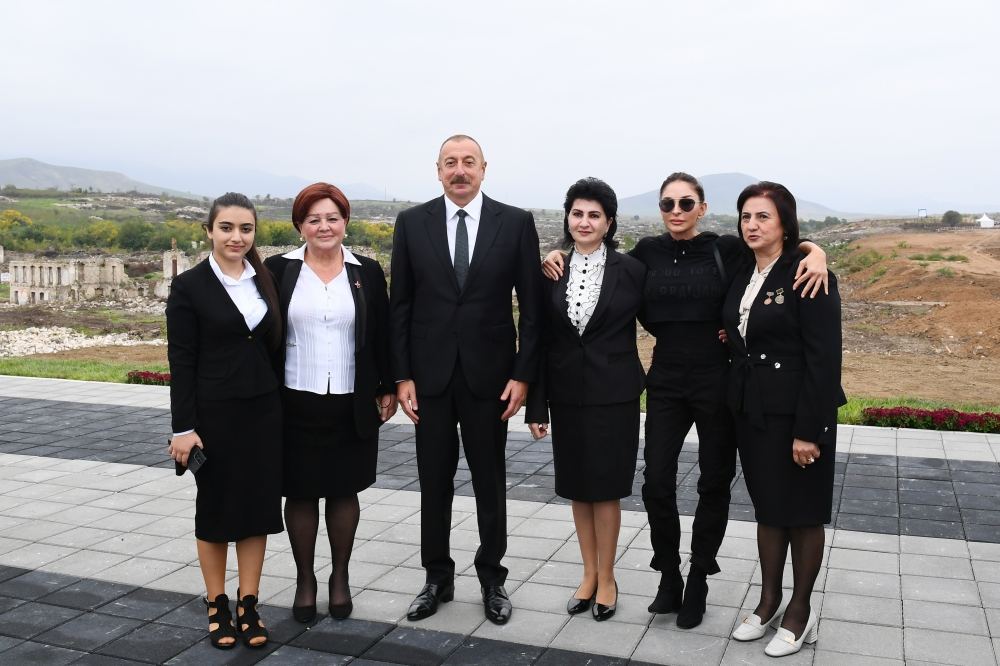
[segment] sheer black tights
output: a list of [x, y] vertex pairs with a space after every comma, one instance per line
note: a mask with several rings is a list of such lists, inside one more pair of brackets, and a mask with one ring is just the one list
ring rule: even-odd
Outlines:
[[[288, 498], [285, 504], [285, 522], [297, 571], [297, 586], [293, 605], [298, 606], [315, 605], [317, 588], [314, 566], [315, 547], [319, 524], [319, 500], [315, 498], [299, 499]], [[344, 498], [326, 498], [325, 517], [332, 558], [332, 571], [329, 581], [329, 598], [331, 604], [343, 604], [351, 599], [348, 567], [360, 514], [360, 508], [357, 495]]]
[[793, 574], [793, 591], [781, 625], [799, 637], [807, 624], [810, 610], [810, 597], [821, 566], [825, 541], [823, 525], [791, 528], [775, 527], [758, 524], [757, 532], [758, 550], [761, 565], [762, 583], [760, 600], [754, 612], [765, 621], [776, 612], [782, 599], [782, 581], [787, 552], [791, 546]]

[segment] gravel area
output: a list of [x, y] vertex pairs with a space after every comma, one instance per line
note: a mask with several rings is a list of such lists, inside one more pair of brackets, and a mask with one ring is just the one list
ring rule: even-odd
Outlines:
[[19, 330], [0, 330], [0, 357], [15, 357], [57, 352], [65, 350], [104, 346], [164, 345], [165, 340], [144, 340], [137, 336], [126, 333], [120, 333], [92, 336], [87, 336], [65, 327], [31, 327]]

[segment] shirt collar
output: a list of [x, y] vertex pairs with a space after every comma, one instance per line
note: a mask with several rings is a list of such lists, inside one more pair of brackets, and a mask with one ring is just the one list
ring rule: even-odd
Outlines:
[[[307, 245], [304, 244], [298, 248], [281, 256], [290, 259], [304, 261]], [[349, 263], [360, 266], [361, 262], [357, 258], [347, 247], [341, 245], [342, 250], [345, 263]]]
[[255, 270], [244, 256], [243, 260], [244, 271], [238, 280], [232, 278], [224, 273], [215, 258], [213, 253], [209, 253], [209, 262], [213, 271], [219, 280], [225, 285], [236, 285], [245, 280], [252, 279], [256, 274]]
[[483, 201], [483, 195], [481, 189], [476, 195], [474, 199], [470, 201], [467, 205], [461, 207], [452, 201], [445, 194], [444, 198], [446, 209], [446, 220], [451, 220], [456, 214], [459, 209], [463, 209], [468, 213], [468, 217], [477, 222], [481, 219], [481, 212]]

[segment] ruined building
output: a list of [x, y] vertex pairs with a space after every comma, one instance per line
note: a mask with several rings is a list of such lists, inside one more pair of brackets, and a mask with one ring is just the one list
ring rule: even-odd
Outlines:
[[124, 260], [115, 258], [90, 258], [81, 260], [65, 258], [52, 260], [10, 261], [9, 268], [11, 285], [10, 302], [14, 304], [27, 304], [51, 301], [77, 301], [96, 298], [122, 299], [145, 295], [145, 286], [139, 286], [125, 274]]

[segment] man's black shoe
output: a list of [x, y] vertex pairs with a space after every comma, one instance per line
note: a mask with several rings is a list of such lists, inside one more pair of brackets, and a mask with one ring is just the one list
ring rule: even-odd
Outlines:
[[454, 596], [454, 584], [441, 585], [428, 583], [422, 589], [411, 604], [407, 613], [407, 618], [412, 621], [420, 620], [435, 614], [439, 603], [451, 601]]
[[506, 623], [510, 619], [512, 612], [512, 606], [506, 591], [502, 585], [491, 585], [482, 587], [482, 593], [485, 615], [486, 618], [495, 624], [501, 625]]

